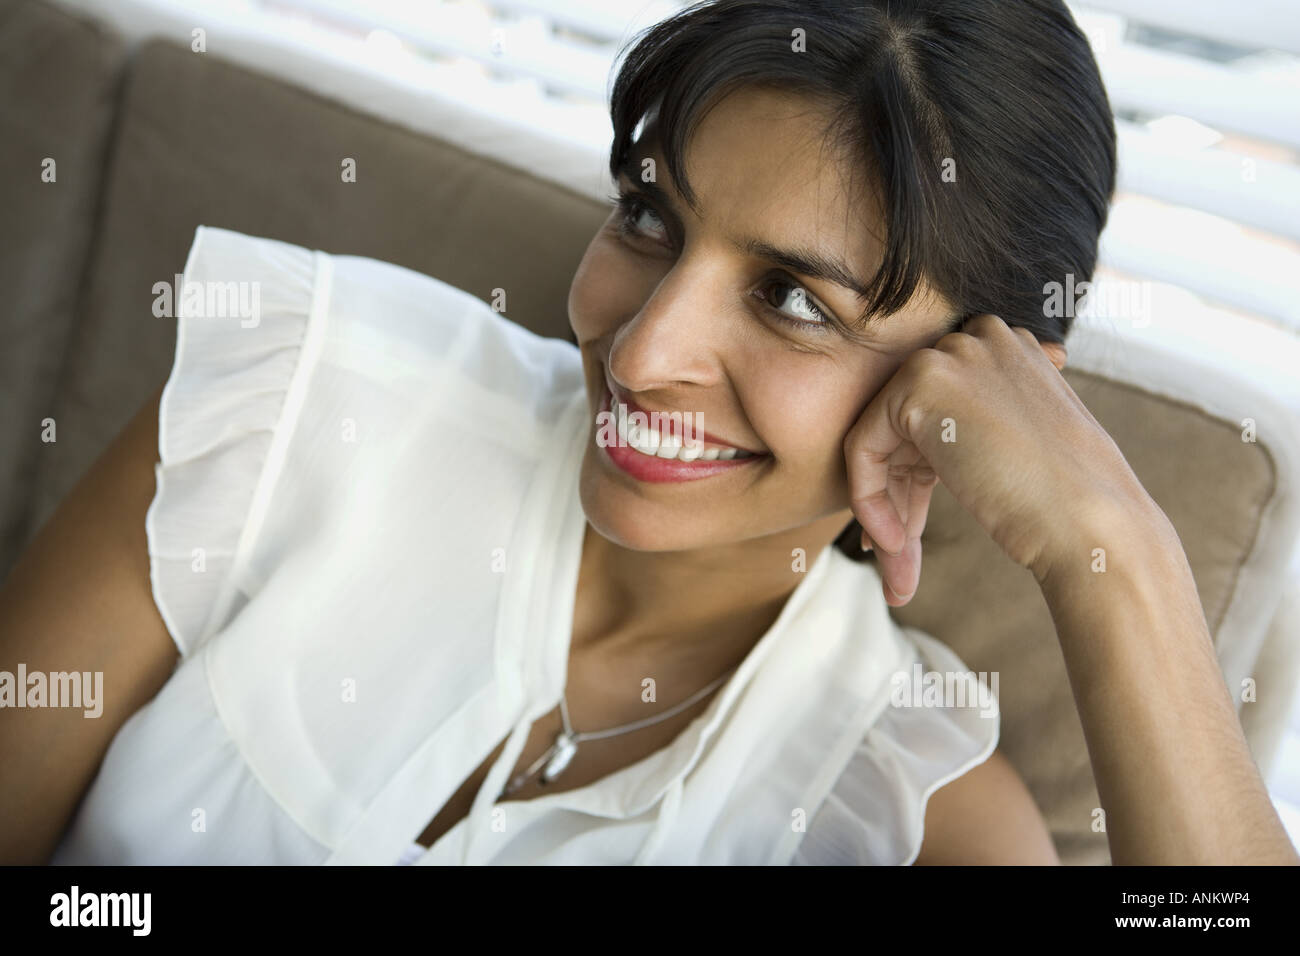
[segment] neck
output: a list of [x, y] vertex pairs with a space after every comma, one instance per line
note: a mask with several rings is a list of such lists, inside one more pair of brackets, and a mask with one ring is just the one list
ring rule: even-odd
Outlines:
[[[583, 545], [571, 651], [660, 668], [681, 664], [700, 674], [718, 674], [741, 661], [768, 630], [823, 549], [835, 539], [852, 518], [851, 510], [845, 509], [804, 526], [761, 538], [687, 551], [650, 552], [627, 549], [610, 541], [587, 524]], [[795, 548], [803, 549], [802, 570], [796, 570]]]

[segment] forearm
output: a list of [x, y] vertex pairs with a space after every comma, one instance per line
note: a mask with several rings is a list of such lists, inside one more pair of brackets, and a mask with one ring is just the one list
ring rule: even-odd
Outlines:
[[[1077, 537], [1071, 554], [1058, 559], [1039, 581], [1056, 626], [1103, 807], [1112, 860], [1116, 864], [1300, 864], [1247, 746], [1212, 644], [1191, 572], [1177, 536], [1166, 517], [1153, 505], [1136, 507], [1101, 531]], [[1095, 570], [1094, 548], [1105, 549], [1105, 571]]]

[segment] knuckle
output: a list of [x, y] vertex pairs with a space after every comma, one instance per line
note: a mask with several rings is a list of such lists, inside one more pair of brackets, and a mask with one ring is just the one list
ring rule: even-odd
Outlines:
[[971, 338], [960, 333], [950, 333], [942, 338], [934, 347], [919, 349], [910, 355], [904, 365], [904, 373], [910, 377], [910, 382], [914, 386], [920, 379], [934, 375], [949, 364], [951, 360], [947, 350], [938, 347], [954, 335], [967, 339]]
[[968, 332], [963, 329], [947, 333], [934, 344], [931, 351], [935, 351], [940, 354], [955, 353], [959, 350], [967, 347], [975, 341], [974, 336]]
[[1012, 328], [1012, 332], [1020, 339], [1023, 347], [1033, 349], [1039, 348], [1039, 341], [1036, 335], [1026, 327], [1020, 326]]
[[[921, 349], [911, 355], [906, 363], [907, 386], [899, 399], [898, 418], [901, 422], [908, 415], [915, 415], [932, 393], [947, 387], [951, 376], [957, 367], [951, 354], [943, 350], [931, 349]], [[968, 342], [972, 341], [969, 336], [961, 336]]]
[[1007, 328], [1006, 322], [997, 315], [990, 313], [982, 313], [973, 317], [967, 324], [970, 329], [976, 332], [985, 333]]
[[904, 397], [900, 403], [897, 418], [900, 424], [908, 436], [915, 436], [919, 434], [928, 416], [928, 409], [917, 391], [913, 391]]

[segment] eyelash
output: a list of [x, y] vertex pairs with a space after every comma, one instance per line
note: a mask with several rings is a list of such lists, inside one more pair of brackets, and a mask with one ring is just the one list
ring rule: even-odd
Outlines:
[[[620, 191], [617, 196], [616, 203], [619, 213], [616, 225], [619, 235], [625, 238], [643, 238], [634, 225], [641, 212], [650, 212], [663, 223], [663, 218], [659, 215], [651, 204], [641, 194]], [[805, 296], [804, 306], [821, 317], [821, 321], [807, 321], [795, 319], [782, 312], [764, 299], [764, 303], [782, 321], [796, 328], [815, 333], [824, 333], [831, 329], [832, 323], [826, 312], [811, 302], [810, 297]], [[803, 288], [798, 282], [779, 280], [767, 283], [771, 285], [785, 285], [795, 288]]]

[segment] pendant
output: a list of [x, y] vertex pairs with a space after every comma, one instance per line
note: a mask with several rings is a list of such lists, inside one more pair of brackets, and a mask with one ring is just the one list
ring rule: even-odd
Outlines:
[[549, 783], [565, 770], [576, 753], [577, 743], [569, 736], [561, 730], [552, 748], [554, 754], [547, 763], [541, 775], [540, 782], [544, 784]]

